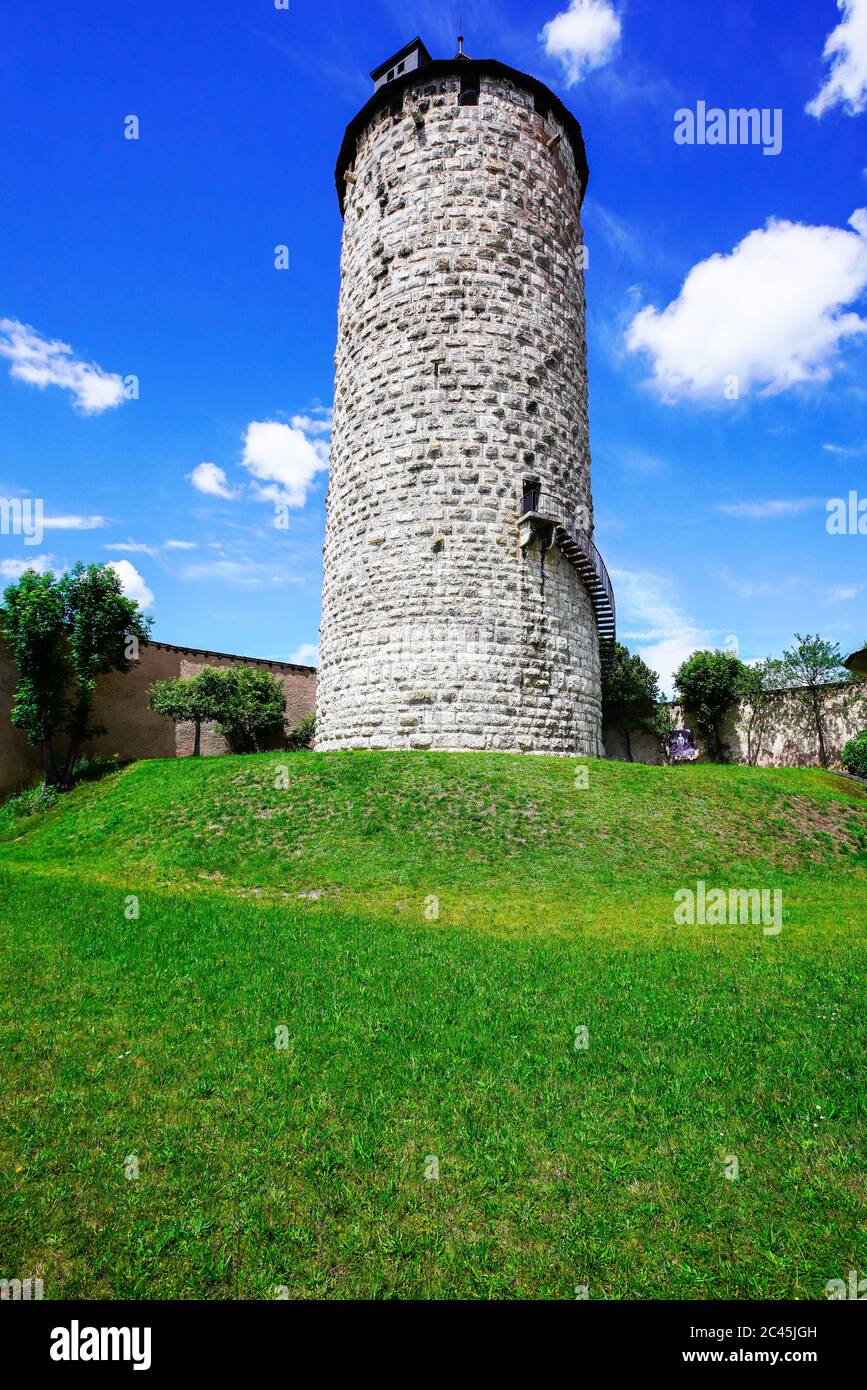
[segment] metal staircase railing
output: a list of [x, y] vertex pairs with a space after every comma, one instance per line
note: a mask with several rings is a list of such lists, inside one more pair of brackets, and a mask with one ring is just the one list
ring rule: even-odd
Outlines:
[[613, 587], [605, 564], [598, 550], [588, 534], [578, 523], [573, 509], [561, 499], [533, 484], [529, 486], [525, 485], [521, 513], [521, 520], [536, 519], [553, 525], [555, 538], [561, 551], [577, 571], [589, 593], [597, 626], [603, 670], [609, 670], [613, 660], [616, 637], [616, 608]]

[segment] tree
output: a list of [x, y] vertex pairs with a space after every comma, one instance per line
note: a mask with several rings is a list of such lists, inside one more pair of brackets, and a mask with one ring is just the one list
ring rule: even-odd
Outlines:
[[[25, 733], [31, 745], [42, 747], [45, 785], [69, 789], [80, 745], [104, 731], [90, 724], [97, 676], [115, 670], [128, 671], [137, 657], [139, 646], [147, 644], [152, 620], [143, 615], [136, 602], [124, 596], [118, 573], [109, 566], [77, 564], [60, 578], [30, 570], [6, 589], [0, 615], [0, 629], [9, 644], [18, 675], [12, 710], [12, 723]], [[59, 771], [54, 742], [60, 732], [68, 733], [69, 743], [63, 769]]]
[[721, 727], [725, 713], [737, 699], [738, 683], [745, 665], [732, 652], [703, 650], [695, 653], [680, 666], [674, 677], [675, 686], [681, 703], [694, 713], [697, 724], [705, 739], [707, 755], [713, 761], [726, 761], [726, 753], [722, 740]]
[[223, 668], [204, 667], [195, 677], [160, 682], [151, 687], [149, 697], [150, 707], [159, 714], [176, 722], [192, 721], [195, 725], [194, 755], [199, 755], [201, 723], [205, 721], [214, 721], [234, 752], [258, 752], [269, 730], [283, 727], [285, 718], [285, 692], [281, 682], [265, 670], [243, 666]]
[[268, 732], [284, 726], [286, 698], [284, 688], [280, 680], [263, 669], [244, 666], [234, 666], [211, 672], [216, 679], [214, 683], [215, 717], [220, 731], [235, 752], [258, 752]]
[[747, 761], [750, 766], [755, 764], [773, 707], [778, 702], [782, 675], [782, 664], [778, 659], [769, 658], [750, 665], [744, 665], [738, 675], [735, 688], [737, 697], [746, 708], [743, 714], [743, 720], [747, 733]]
[[621, 730], [625, 736], [629, 762], [633, 761], [631, 734], [639, 732], [654, 732], [653, 722], [659, 700], [658, 677], [637, 654], [632, 653], [623, 645], [617, 642], [611, 669], [602, 681], [602, 703], [603, 723]]
[[781, 681], [796, 707], [800, 707], [808, 726], [816, 734], [821, 765], [828, 767], [828, 757], [824, 719], [824, 699], [826, 686], [844, 683], [848, 671], [843, 666], [839, 645], [825, 640], [818, 635], [803, 636], [795, 633], [796, 646], [784, 652], [781, 665]]
[[124, 594], [120, 577], [111, 566], [99, 564], [84, 565], [80, 562], [59, 578], [58, 585], [63, 596], [67, 637], [67, 657], [72, 690], [67, 728], [70, 740], [62, 781], [64, 787], [70, 785], [73, 769], [81, 743], [106, 731], [91, 724], [97, 676], [113, 671], [128, 672], [137, 659], [140, 646], [147, 645], [153, 620], [142, 613], [137, 603]]
[[4, 594], [4, 605], [0, 610], [0, 625], [17, 671], [17, 680], [12, 704], [11, 719], [13, 725], [25, 733], [31, 745], [42, 748], [45, 786], [57, 785], [58, 777], [53, 741], [65, 719], [68, 670], [65, 660], [65, 631], [63, 598], [53, 573], [40, 574], [28, 569]]
[[157, 714], [176, 723], [192, 722], [195, 727], [193, 756], [200, 756], [202, 723], [213, 718], [213, 690], [209, 681], [202, 679], [206, 671], [210, 673], [211, 667], [191, 678], [177, 678], [155, 683], [149, 690], [149, 707]]

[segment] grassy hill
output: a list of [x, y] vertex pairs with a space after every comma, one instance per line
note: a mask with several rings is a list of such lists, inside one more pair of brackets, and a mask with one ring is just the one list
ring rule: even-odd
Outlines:
[[[588, 762], [588, 787], [576, 785], [576, 762], [541, 756], [355, 753], [145, 762], [75, 790], [53, 810], [21, 820], [0, 811], [0, 1044], [5, 1063], [0, 1139], [0, 1265], [11, 1275], [43, 1274], [46, 1297], [255, 1297], [293, 1296], [572, 1297], [585, 1284], [591, 1297], [821, 1297], [826, 1282], [864, 1264], [865, 1123], [860, 1073], [865, 1037], [863, 934], [867, 915], [867, 799], [853, 783], [816, 772], [704, 767], [668, 769]], [[715, 887], [782, 889], [784, 930], [772, 939], [755, 926], [675, 927], [672, 894], [701, 880]]]

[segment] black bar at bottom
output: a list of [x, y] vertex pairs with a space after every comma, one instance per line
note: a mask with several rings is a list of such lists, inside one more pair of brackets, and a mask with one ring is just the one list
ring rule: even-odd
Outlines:
[[[4, 1363], [60, 1380], [125, 1376], [162, 1382], [179, 1375], [219, 1373], [221, 1378], [253, 1369], [298, 1377], [315, 1367], [318, 1376], [338, 1365], [342, 1347], [355, 1375], [363, 1367], [409, 1371], [405, 1356], [395, 1355], [403, 1343], [389, 1339], [411, 1332], [424, 1338], [423, 1365], [426, 1382], [439, 1364], [447, 1374], [472, 1359], [489, 1369], [522, 1347], [532, 1356], [537, 1379], [541, 1362], [568, 1360], [578, 1374], [588, 1363], [610, 1372], [668, 1373], [675, 1368], [702, 1376], [707, 1367], [763, 1366], [770, 1371], [801, 1367], [827, 1375], [860, 1365], [864, 1338], [864, 1315], [833, 1302], [719, 1303], [581, 1301], [568, 1302], [426, 1303], [268, 1302], [3, 1302], [0, 1309]], [[448, 1335], [452, 1328], [461, 1335], [462, 1352]]]

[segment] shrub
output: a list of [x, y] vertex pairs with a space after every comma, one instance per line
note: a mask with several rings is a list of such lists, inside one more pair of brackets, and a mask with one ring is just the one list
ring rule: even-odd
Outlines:
[[77, 761], [72, 772], [72, 781], [73, 785], [83, 782], [89, 782], [99, 780], [103, 777], [119, 770], [122, 765], [119, 755], [115, 754], [108, 757], [98, 754], [90, 756], [84, 756]]
[[867, 779], [867, 728], [846, 744], [842, 751], [841, 759], [845, 768], [854, 775]]
[[[49, 810], [58, 804], [62, 789], [54, 785], [30, 787], [13, 794], [0, 804], [0, 830], [10, 825], [29, 816]], [[106, 757], [101, 755], [80, 758], [74, 765], [71, 775], [71, 785], [98, 780], [118, 770], [122, 765], [117, 755]]]
[[16, 822], [36, 813], [48, 810], [57, 804], [60, 793], [56, 786], [48, 785], [28, 788], [11, 796], [0, 805], [0, 830], [8, 828]]
[[296, 729], [287, 736], [287, 748], [294, 751], [313, 748], [315, 733], [315, 715], [311, 713], [303, 717]]

